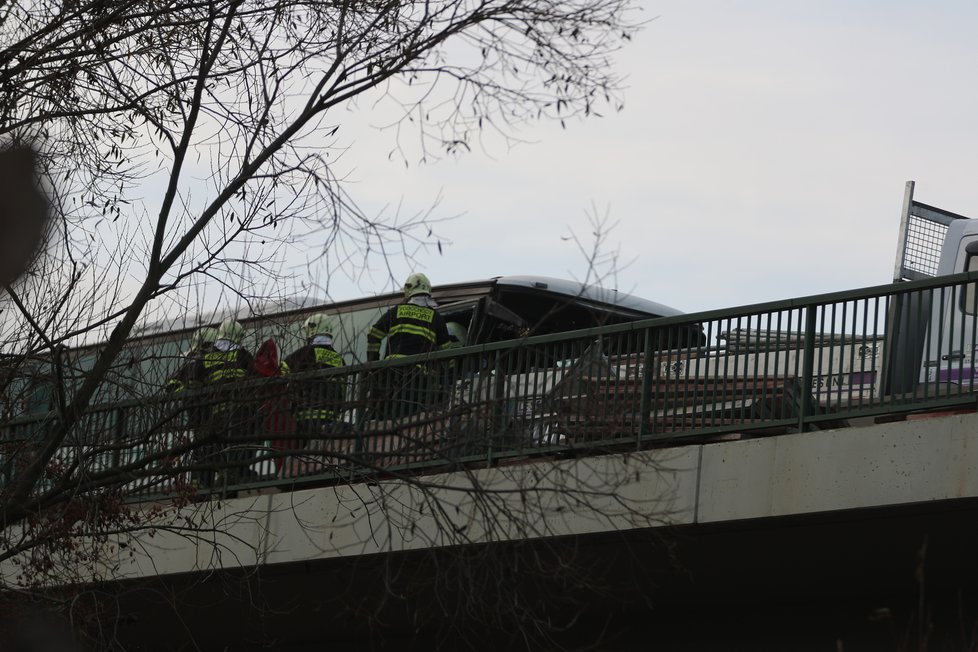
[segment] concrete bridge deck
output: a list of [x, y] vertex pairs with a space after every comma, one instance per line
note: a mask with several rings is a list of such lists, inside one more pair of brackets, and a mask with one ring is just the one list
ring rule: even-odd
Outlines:
[[[963, 641], [978, 621], [973, 601], [978, 574], [978, 413], [842, 429], [682, 446], [634, 453], [542, 461], [403, 480], [326, 487], [193, 504], [168, 517], [167, 527], [117, 552], [103, 573], [124, 599], [120, 639], [141, 640], [146, 649], [323, 649], [364, 649], [364, 640], [379, 649], [454, 649], [462, 639], [484, 649], [523, 645], [520, 630], [542, 614], [558, 626], [553, 642], [583, 644], [593, 632], [604, 649], [900, 649], [896, 639], [931, 631], [931, 641]], [[200, 540], [177, 527], [186, 518], [211, 528]], [[480, 620], [472, 609], [497, 609], [498, 627]], [[515, 588], [528, 603], [524, 612], [508, 603]], [[915, 627], [925, 615], [933, 620], [930, 630]]]

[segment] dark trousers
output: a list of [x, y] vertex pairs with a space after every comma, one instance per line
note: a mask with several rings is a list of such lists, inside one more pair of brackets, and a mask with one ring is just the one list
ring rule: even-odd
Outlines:
[[379, 370], [373, 374], [371, 400], [373, 404], [373, 418], [383, 420], [394, 420], [408, 417], [422, 411], [433, 402], [431, 394], [434, 388], [430, 374], [422, 367], [415, 365]]
[[256, 418], [254, 406], [247, 403], [237, 403], [227, 402], [214, 405], [202, 428], [197, 433], [199, 444], [193, 453], [194, 464], [208, 467], [198, 472], [197, 478], [203, 486], [212, 487], [218, 470], [224, 474], [230, 484], [237, 484], [249, 480], [258, 474], [249, 467], [255, 457], [258, 442], [254, 440], [256, 433]]

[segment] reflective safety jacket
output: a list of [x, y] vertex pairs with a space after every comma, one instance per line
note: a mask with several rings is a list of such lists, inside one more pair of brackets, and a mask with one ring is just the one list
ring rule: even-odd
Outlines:
[[215, 391], [211, 408], [214, 413], [230, 409], [248, 409], [252, 407], [249, 401], [242, 402], [243, 397], [234, 396], [232, 384], [236, 382], [253, 376], [253, 357], [248, 351], [240, 347], [236, 347], [226, 350], [214, 348], [205, 353], [199, 361], [197, 367], [197, 376], [205, 387], [213, 387]]
[[378, 360], [382, 339], [387, 338], [386, 358], [392, 358], [427, 353], [440, 349], [449, 348], [453, 340], [449, 336], [444, 319], [434, 308], [407, 303], [403, 303], [389, 309], [370, 330], [367, 339], [367, 357], [369, 361]]
[[171, 376], [166, 381], [165, 389], [171, 393], [178, 393], [200, 387], [202, 383], [198, 376], [199, 370], [199, 366], [202, 356], [198, 354], [189, 359]]
[[202, 371], [200, 377], [205, 385], [212, 385], [242, 380], [251, 374], [253, 365], [253, 357], [244, 348], [233, 348], [226, 351], [213, 349], [205, 353], [201, 361]]
[[[292, 381], [293, 399], [295, 403], [295, 419], [300, 420], [327, 420], [332, 419], [338, 406], [343, 402], [346, 384], [343, 376], [338, 375], [328, 378], [312, 378]], [[302, 373], [317, 370], [341, 367], [345, 365], [344, 358], [330, 346], [322, 344], [307, 344], [286, 357], [284, 363], [290, 374]]]

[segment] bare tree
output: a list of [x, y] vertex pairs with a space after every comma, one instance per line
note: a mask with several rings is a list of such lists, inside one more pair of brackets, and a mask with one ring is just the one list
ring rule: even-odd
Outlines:
[[[440, 0], [433, 2], [311, 2], [231, 0], [152, 2], [57, 1], [6, 4], [0, 11], [0, 136], [10, 145], [35, 145], [52, 211], [47, 246], [24, 277], [4, 287], [2, 332], [6, 418], [30, 401], [31, 383], [16, 384], [24, 375], [51, 379], [54, 417], [29, 437], [4, 436], [2, 506], [6, 538], [0, 560], [38, 553], [32, 573], [53, 565], [52, 548], [78, 562], [87, 554], [68, 543], [81, 537], [104, 537], [145, 526], [146, 514], [125, 506], [122, 488], [161, 474], [160, 466], [195, 447], [192, 441], [172, 440], [148, 445], [139, 458], [121, 463], [118, 449], [86, 450], [85, 429], [102, 416], [93, 406], [136, 382], [125, 344], [140, 325], [176, 313], [201, 313], [205, 302], [226, 289], [247, 302], [276, 298], [267, 288], [289, 283], [283, 259], [304, 245], [334, 272], [357, 278], [371, 255], [384, 259], [435, 242], [430, 214], [372, 217], [358, 207], [336, 162], [345, 110], [382, 105], [395, 112], [394, 155], [421, 158], [469, 151], [489, 131], [509, 137], [525, 122], [541, 119], [562, 121], [620, 107], [620, 85], [609, 59], [636, 27], [628, 0]], [[143, 424], [146, 442], [179, 410], [167, 403], [156, 422]], [[93, 343], [85, 367], [66, 350]], [[58, 453], [72, 447], [79, 453], [67, 461]]]

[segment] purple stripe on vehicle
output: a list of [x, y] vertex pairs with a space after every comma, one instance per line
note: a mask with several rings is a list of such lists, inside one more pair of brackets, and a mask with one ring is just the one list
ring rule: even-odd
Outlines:
[[874, 385], [876, 380], [876, 371], [870, 371], [868, 372], [858, 372], [850, 373], [848, 382], [849, 386], [862, 385]]
[[938, 382], [957, 382], [963, 379], [973, 380], [976, 376], [974, 367], [963, 367], [965, 368], [942, 369], [938, 372]]

